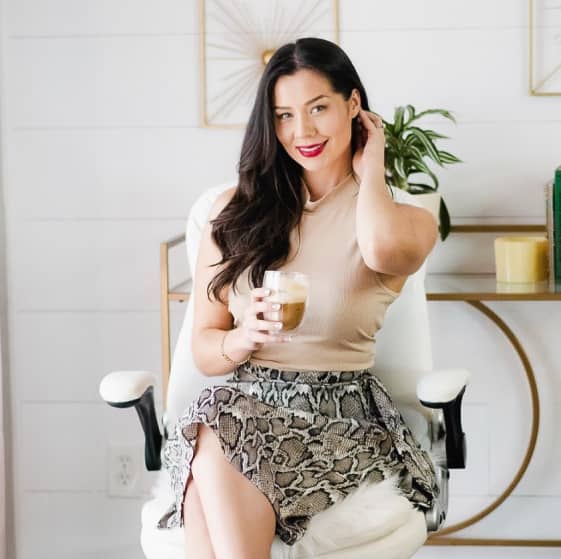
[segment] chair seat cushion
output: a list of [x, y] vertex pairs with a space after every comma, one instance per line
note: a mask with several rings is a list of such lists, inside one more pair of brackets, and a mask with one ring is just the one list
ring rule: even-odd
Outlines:
[[[408, 501], [398, 493], [393, 480], [389, 479], [379, 483], [361, 487], [345, 499], [313, 517], [306, 533], [293, 547], [287, 546], [276, 536], [270, 559], [369, 559], [374, 556], [386, 559], [409, 559], [426, 539], [426, 525], [423, 513], [414, 508]], [[142, 510], [142, 521], [141, 544], [147, 559], [186, 559], [183, 528], [161, 530], [156, 527], [158, 521], [173, 499], [166, 471], [160, 471], [152, 490], [152, 499], [146, 502]]]

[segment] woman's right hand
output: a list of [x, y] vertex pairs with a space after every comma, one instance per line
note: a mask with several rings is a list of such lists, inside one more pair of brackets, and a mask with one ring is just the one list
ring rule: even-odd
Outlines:
[[384, 159], [385, 155], [385, 139], [383, 119], [378, 115], [372, 112], [360, 108], [358, 116], [359, 130], [362, 135], [360, 142], [360, 146], [353, 156], [352, 163], [354, 172], [362, 179], [368, 168], [372, 168], [376, 172], [385, 173], [385, 167]]
[[267, 301], [264, 299], [271, 294], [270, 289], [261, 287], [252, 289], [250, 293], [250, 305], [245, 309], [243, 320], [238, 328], [240, 332], [240, 337], [245, 349], [252, 351], [260, 349], [264, 344], [271, 343], [281, 343], [290, 341], [293, 337], [279, 332], [283, 322], [271, 320], [265, 320], [262, 313], [267, 313], [268, 317], [279, 318], [280, 304]]

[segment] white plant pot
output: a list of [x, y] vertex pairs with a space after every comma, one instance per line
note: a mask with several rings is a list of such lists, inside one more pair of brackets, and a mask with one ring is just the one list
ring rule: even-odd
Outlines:
[[415, 199], [419, 201], [422, 206], [433, 214], [438, 223], [440, 223], [439, 218], [439, 213], [441, 197], [440, 193], [434, 192], [429, 193], [415, 194]]

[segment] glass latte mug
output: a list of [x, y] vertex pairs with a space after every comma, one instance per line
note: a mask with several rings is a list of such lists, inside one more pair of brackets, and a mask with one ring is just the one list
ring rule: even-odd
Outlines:
[[278, 321], [282, 322], [281, 333], [288, 332], [294, 332], [301, 324], [303, 320], [308, 302], [309, 286], [309, 279], [304, 273], [267, 270], [264, 275], [263, 283], [263, 287], [270, 289], [271, 294], [265, 298], [266, 301], [280, 304], [280, 311], [263, 312], [264, 319], [270, 321]]

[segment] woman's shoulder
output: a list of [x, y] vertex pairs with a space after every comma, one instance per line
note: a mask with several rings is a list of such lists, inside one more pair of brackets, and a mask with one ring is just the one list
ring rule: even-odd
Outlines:
[[209, 221], [217, 217], [231, 200], [235, 192], [236, 192], [237, 186], [233, 186], [227, 188], [218, 195], [212, 205], [209, 215]]

